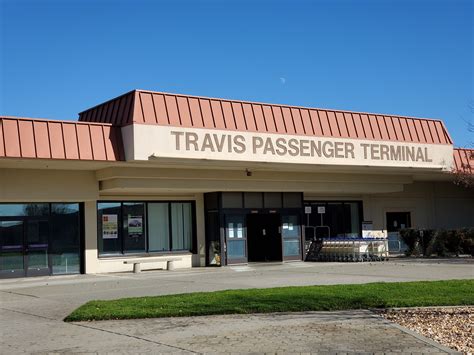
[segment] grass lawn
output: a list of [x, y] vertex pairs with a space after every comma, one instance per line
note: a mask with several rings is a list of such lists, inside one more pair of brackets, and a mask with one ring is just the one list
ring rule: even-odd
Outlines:
[[320, 311], [396, 307], [474, 305], [474, 280], [450, 280], [448, 281], [385, 283], [374, 283], [368, 284], [291, 287], [260, 289], [230, 290], [149, 297], [128, 298], [106, 301], [91, 301], [80, 307], [66, 317], [64, 321], [76, 321], [149, 318], [226, 314], [235, 314], [281, 312]]

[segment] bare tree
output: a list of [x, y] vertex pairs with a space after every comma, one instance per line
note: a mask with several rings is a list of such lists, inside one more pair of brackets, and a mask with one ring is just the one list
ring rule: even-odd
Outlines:
[[[469, 189], [474, 189], [474, 173], [471, 172], [470, 161], [474, 161], [474, 150], [468, 152], [468, 160], [467, 164], [463, 164], [458, 171], [453, 172], [455, 176], [454, 181], [455, 184]], [[468, 119], [464, 118], [463, 119], [466, 124], [466, 127], [471, 140], [468, 145], [472, 148], [474, 148], [474, 142], [473, 138], [474, 132], [474, 100], [468, 105], [470, 114]]]

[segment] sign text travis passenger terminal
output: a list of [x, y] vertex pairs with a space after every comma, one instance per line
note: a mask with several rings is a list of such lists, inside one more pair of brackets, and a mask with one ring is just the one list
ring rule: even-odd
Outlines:
[[214, 133], [197, 134], [196, 132], [172, 130], [171, 134], [175, 150], [179, 152], [190, 152], [217, 153], [247, 155], [259, 155], [279, 157], [295, 157], [336, 158], [352, 160], [356, 159], [371, 160], [418, 162], [433, 162], [428, 148], [422, 145], [381, 143], [364, 141], [360, 142], [343, 140], [339, 141], [334, 139], [329, 140], [317, 138], [295, 138], [276, 136], [272, 136]]

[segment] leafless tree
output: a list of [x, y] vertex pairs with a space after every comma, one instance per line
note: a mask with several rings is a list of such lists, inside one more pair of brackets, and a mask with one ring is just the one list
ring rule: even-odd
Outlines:
[[[467, 166], [462, 165], [460, 170], [454, 172], [455, 177], [454, 182], [456, 185], [464, 187], [468, 189], [474, 189], [474, 174], [471, 172], [470, 161], [474, 161], [474, 150], [469, 153]], [[473, 139], [474, 131], [474, 100], [469, 105], [469, 119], [463, 118], [469, 135], [470, 135], [470, 139]], [[470, 148], [474, 148], [474, 140], [471, 140], [469, 144]]]

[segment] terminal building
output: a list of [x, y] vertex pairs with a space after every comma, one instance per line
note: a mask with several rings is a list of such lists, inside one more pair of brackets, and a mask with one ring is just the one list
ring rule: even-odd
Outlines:
[[375, 230], [395, 232], [401, 228], [449, 228], [474, 227], [474, 191], [453, 184], [455, 173], [474, 174], [474, 150], [456, 148], [442, 120], [280, 105], [135, 90], [79, 113], [78, 122], [0, 116], [0, 278], [83, 273], [131, 272], [134, 260], [143, 260], [142, 269], [164, 268], [171, 259], [176, 267], [221, 266], [253, 262], [305, 260], [307, 242], [315, 237], [338, 238], [361, 238], [364, 223]]

